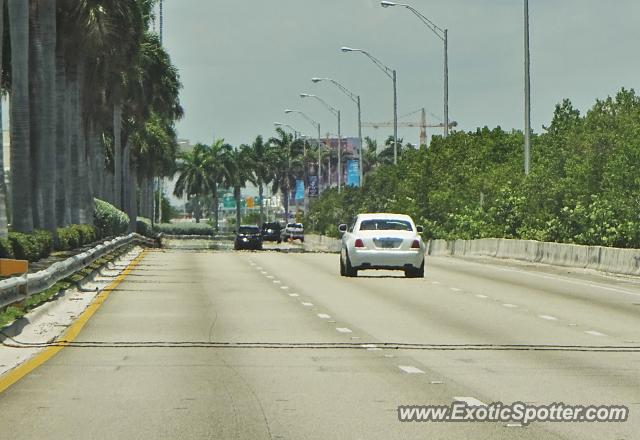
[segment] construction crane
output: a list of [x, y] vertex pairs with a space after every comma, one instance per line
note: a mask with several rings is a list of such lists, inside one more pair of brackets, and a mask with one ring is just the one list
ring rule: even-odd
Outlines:
[[[421, 119], [417, 122], [408, 121], [404, 122], [398, 121], [398, 127], [420, 127], [420, 145], [426, 145], [426, 128], [442, 128], [445, 123], [431, 124], [427, 124], [426, 119], [426, 110], [423, 108], [407, 114], [400, 117], [402, 118], [413, 115], [417, 113], [421, 113]], [[361, 126], [377, 129], [381, 127], [393, 127], [393, 121], [388, 122], [363, 122]], [[458, 125], [456, 121], [450, 121], [449, 127], [455, 127]]]

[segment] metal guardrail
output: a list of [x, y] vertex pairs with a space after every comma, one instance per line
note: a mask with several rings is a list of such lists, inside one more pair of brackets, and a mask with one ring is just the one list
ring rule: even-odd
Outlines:
[[46, 269], [28, 275], [13, 277], [0, 281], [0, 309], [24, 300], [33, 295], [49, 288], [59, 281], [86, 267], [98, 259], [116, 249], [134, 242], [138, 242], [153, 246], [155, 241], [135, 233], [125, 236], [106, 241], [91, 249], [58, 262], [54, 263]]

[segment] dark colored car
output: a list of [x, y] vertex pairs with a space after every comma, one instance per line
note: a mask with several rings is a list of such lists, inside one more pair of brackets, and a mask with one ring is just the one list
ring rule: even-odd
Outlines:
[[234, 250], [251, 249], [258, 250], [262, 249], [262, 237], [260, 229], [258, 226], [240, 226], [236, 233], [234, 244]]
[[281, 243], [282, 240], [281, 235], [281, 225], [277, 222], [270, 222], [262, 224], [262, 241], [277, 241], [277, 243]]

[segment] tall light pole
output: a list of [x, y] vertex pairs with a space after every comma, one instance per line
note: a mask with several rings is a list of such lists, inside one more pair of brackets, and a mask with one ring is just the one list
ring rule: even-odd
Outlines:
[[529, 38], [529, 13], [528, 0], [524, 0], [524, 41], [525, 63], [525, 129], [524, 138], [525, 142], [524, 147], [524, 169], [525, 175], [529, 175], [530, 165], [530, 145], [531, 123], [530, 110], [531, 112], [530, 99], [530, 61]]
[[322, 155], [321, 132], [320, 124], [311, 118], [305, 113], [298, 110], [294, 110], [286, 109], [285, 112], [286, 114], [295, 113], [300, 114], [304, 118], [312, 125], [317, 129], [318, 156], [318, 187], [319, 193], [321, 190], [321, 184], [322, 174], [321, 172], [322, 168], [321, 153]]
[[448, 103], [448, 30], [440, 28], [425, 16], [409, 5], [387, 1], [381, 1], [381, 6], [384, 8], [395, 6], [403, 7], [409, 10], [415, 15], [439, 38], [443, 41], [444, 45], [444, 125], [444, 137], [448, 136], [449, 128]]
[[363, 186], [363, 155], [362, 151], [363, 147], [362, 131], [361, 110], [361, 103], [360, 96], [356, 95], [341, 84], [337, 81], [333, 79], [329, 78], [322, 78], [314, 77], [311, 82], [317, 83], [323, 81], [329, 81], [339, 88], [339, 89], [353, 101], [356, 103], [358, 112], [358, 134], [360, 146], [359, 151], [359, 178], [360, 186]]
[[324, 100], [318, 96], [313, 94], [301, 93], [300, 96], [302, 98], [312, 98], [317, 100], [323, 104], [327, 109], [337, 117], [338, 137], [338, 183], [338, 193], [342, 192], [341, 191], [342, 177], [342, 165], [341, 160], [342, 152], [341, 123], [341, 112], [329, 104]]
[[359, 52], [365, 55], [393, 81], [394, 109], [393, 108], [394, 117], [394, 164], [397, 164], [397, 150], [398, 138], [397, 133], [398, 127], [397, 104], [397, 79], [396, 70], [390, 68], [366, 51], [361, 49], [356, 49], [348, 47], [342, 47], [341, 52]]

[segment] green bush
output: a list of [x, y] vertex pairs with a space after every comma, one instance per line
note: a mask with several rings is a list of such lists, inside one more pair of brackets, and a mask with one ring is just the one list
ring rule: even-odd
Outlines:
[[15, 257], [11, 243], [7, 238], [0, 238], [0, 258], [15, 258]]
[[38, 250], [38, 259], [47, 257], [52, 253], [54, 243], [52, 234], [48, 231], [44, 230], [35, 230], [32, 235], [33, 239]]
[[157, 232], [169, 235], [213, 235], [214, 231], [212, 227], [206, 224], [202, 223], [181, 222], [177, 223], [170, 223], [156, 224], [153, 229]]
[[130, 221], [128, 215], [106, 202], [95, 198], [94, 219], [94, 223], [99, 233], [100, 237], [107, 237], [119, 235], [124, 233], [128, 230], [129, 222]]
[[64, 251], [78, 248], [95, 241], [98, 237], [98, 229], [92, 225], [82, 224], [80, 225], [70, 225], [66, 227], [57, 229], [58, 239], [58, 244], [56, 249]]
[[151, 222], [148, 218], [142, 217], [137, 217], [136, 226], [136, 232], [147, 237], [152, 238], [154, 237], [154, 234]]
[[40, 259], [42, 247], [38, 243], [35, 235], [26, 234], [15, 232], [9, 232], [8, 238], [12, 246], [15, 258], [19, 259], [28, 260], [32, 262]]

